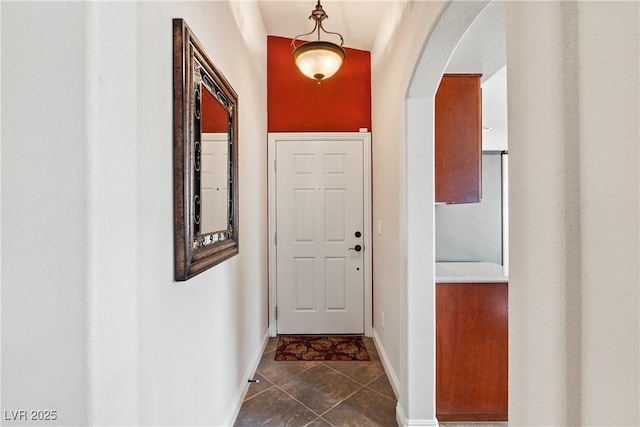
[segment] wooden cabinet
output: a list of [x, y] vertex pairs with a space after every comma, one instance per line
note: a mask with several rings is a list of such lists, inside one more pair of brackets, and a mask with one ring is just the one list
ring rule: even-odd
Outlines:
[[439, 421], [507, 421], [508, 404], [508, 283], [437, 283], [436, 288], [436, 416]]
[[435, 97], [435, 202], [468, 203], [481, 202], [482, 127], [481, 112], [481, 74], [444, 74]]

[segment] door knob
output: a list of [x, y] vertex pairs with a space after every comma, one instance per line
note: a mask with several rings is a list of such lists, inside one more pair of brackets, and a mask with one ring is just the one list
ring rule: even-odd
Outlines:
[[351, 250], [355, 250], [356, 252], [360, 252], [362, 250], [362, 246], [360, 245], [355, 245], [355, 247], [351, 248], [348, 249]]

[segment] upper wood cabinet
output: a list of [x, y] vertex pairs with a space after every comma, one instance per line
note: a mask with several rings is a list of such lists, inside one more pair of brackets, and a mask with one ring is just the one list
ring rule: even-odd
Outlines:
[[482, 109], [481, 92], [481, 74], [444, 74], [436, 94], [435, 105], [435, 201], [449, 203], [478, 203], [481, 199], [482, 127], [481, 113]]

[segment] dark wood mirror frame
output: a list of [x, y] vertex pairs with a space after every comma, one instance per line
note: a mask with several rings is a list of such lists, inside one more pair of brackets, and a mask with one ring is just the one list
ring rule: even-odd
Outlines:
[[[174, 124], [174, 204], [175, 254], [175, 281], [184, 281], [237, 254], [239, 249], [238, 162], [238, 96], [221, 72], [215, 67], [198, 40], [183, 19], [173, 19], [173, 102]], [[200, 233], [200, 187], [201, 135], [200, 118], [201, 98], [198, 91], [206, 87], [228, 113], [228, 141], [229, 145], [228, 158], [228, 218], [227, 229], [204, 234]]]

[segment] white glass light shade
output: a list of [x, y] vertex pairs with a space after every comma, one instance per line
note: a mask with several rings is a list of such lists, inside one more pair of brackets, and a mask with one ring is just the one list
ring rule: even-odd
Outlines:
[[344, 50], [339, 46], [333, 43], [322, 41], [311, 41], [303, 44], [297, 47], [293, 53], [294, 60], [298, 68], [305, 76], [318, 81], [328, 78], [335, 74], [339, 69], [345, 56]]

